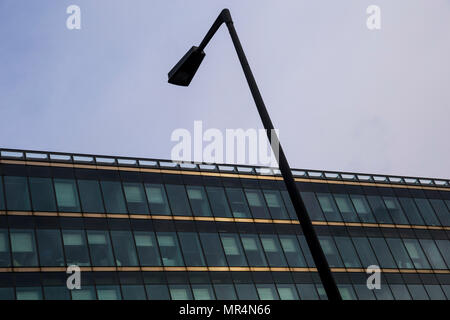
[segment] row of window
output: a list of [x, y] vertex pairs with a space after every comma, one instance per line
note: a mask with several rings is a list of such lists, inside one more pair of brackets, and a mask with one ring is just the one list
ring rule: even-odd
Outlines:
[[[92, 285], [84, 286], [80, 289], [69, 290], [62, 286], [26, 287], [6, 288], [0, 288], [0, 300], [39, 300], [43, 299], [52, 300], [141, 300], [262, 300], [313, 300], [326, 299], [326, 295], [321, 285], [317, 284], [189, 284], [175, 284], [169, 285], [157, 284], [137, 285], [123, 285]], [[343, 284], [338, 286], [343, 300], [443, 300], [450, 299], [450, 285], [394, 284], [382, 284], [380, 289], [370, 290], [363, 284]]]
[[[167, 215], [184, 215], [273, 219], [297, 219], [296, 214], [286, 190], [225, 187], [133, 182], [86, 180], [80, 179], [4, 176], [0, 181], [0, 210], [23, 211], [46, 211], [79, 212], [148, 214]], [[427, 225], [434, 226], [441, 225], [450, 226], [450, 200], [351, 194], [339, 194], [304, 192], [302, 196], [312, 220], [399, 224]]]
[[[133, 231], [127, 230], [102, 230], [40, 229], [9, 229], [0, 229], [0, 267], [56, 266], [74, 265], [85, 266], [212, 266], [293, 267], [313, 267], [314, 264], [303, 235], [214, 233]], [[383, 268], [422, 269], [447, 269], [450, 264], [450, 240], [412, 239], [370, 237], [318, 236], [330, 267], [365, 268], [371, 265], [377, 265]]]
[[375, 223], [424, 225], [437, 226], [442, 225], [446, 226], [450, 225], [450, 200], [385, 196], [371, 195], [319, 193], [306, 192], [302, 194], [309, 214], [312, 220]]

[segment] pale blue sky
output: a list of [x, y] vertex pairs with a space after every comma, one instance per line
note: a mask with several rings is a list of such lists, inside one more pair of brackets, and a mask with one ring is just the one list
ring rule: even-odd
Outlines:
[[[226, 6], [231, 10], [237, 30], [275, 126], [280, 129], [280, 138], [292, 167], [450, 178], [450, 172], [450, 41], [450, 0], [313, 0], [272, 1], [150, 0], [60, 0], [0, 0], [0, 147], [144, 157], [169, 158], [174, 143], [169, 140], [175, 128], [193, 129], [193, 120], [203, 120], [204, 128], [261, 128], [260, 121], [226, 29], [221, 29], [207, 48], [205, 60], [189, 88], [167, 85], [167, 73], [190, 46], [197, 45], [221, 9]], [[366, 27], [366, 7], [372, 4], [381, 6], [381, 31], [369, 31]], [[66, 8], [72, 4], [81, 6], [82, 30], [66, 29]]]

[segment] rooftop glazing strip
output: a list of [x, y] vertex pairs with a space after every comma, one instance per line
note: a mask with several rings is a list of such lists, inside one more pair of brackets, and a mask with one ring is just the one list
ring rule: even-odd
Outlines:
[[[244, 165], [220, 164], [215, 164], [192, 162], [177, 162], [164, 159], [137, 158], [129, 157], [119, 157], [103, 155], [96, 155], [28, 150], [12, 149], [0, 148], [0, 159], [29, 161], [31, 163], [34, 161], [42, 161], [62, 163], [104, 165], [110, 165], [130, 167], [148, 167], [160, 169], [169, 169], [203, 171], [209, 171], [229, 173], [257, 175], [272, 175], [281, 176], [280, 172], [278, 168], [274, 168]], [[292, 169], [293, 175], [297, 178], [351, 181], [388, 183], [429, 186], [450, 187], [450, 180], [439, 178], [413, 177], [347, 172], [314, 170], [306, 169]]]

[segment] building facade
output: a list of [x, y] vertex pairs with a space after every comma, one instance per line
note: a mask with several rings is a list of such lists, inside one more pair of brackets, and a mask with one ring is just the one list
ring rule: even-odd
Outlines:
[[[124, 158], [0, 149], [0, 299], [128, 299], [175, 300], [183, 299], [312, 300], [326, 297], [300, 226], [281, 177], [277, 170], [247, 166], [182, 164], [161, 160]], [[306, 170], [294, 170], [294, 175], [343, 299], [378, 300], [450, 300], [450, 184], [448, 180], [399, 177]], [[70, 264], [80, 267], [81, 289], [68, 290], [66, 283]], [[380, 267], [380, 289], [368, 289], [368, 266]]]

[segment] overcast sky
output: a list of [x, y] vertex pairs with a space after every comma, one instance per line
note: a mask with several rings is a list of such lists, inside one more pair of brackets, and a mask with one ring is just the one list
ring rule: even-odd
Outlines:
[[[450, 0], [294, 0], [290, 1], [132, 0], [59, 0], [0, 0], [0, 147], [157, 158], [169, 158], [175, 143], [170, 141], [171, 132], [179, 127], [193, 130], [194, 120], [202, 120], [205, 129], [261, 128], [260, 121], [226, 28], [220, 30], [206, 49], [206, 58], [189, 88], [167, 85], [167, 72], [190, 47], [198, 44], [222, 8], [230, 8], [240, 38], [275, 126], [280, 129], [280, 139], [292, 167], [302, 168], [450, 178]], [[366, 8], [373, 3], [381, 8], [381, 30], [368, 31]], [[66, 9], [71, 3], [81, 7], [81, 30], [68, 30]]]

